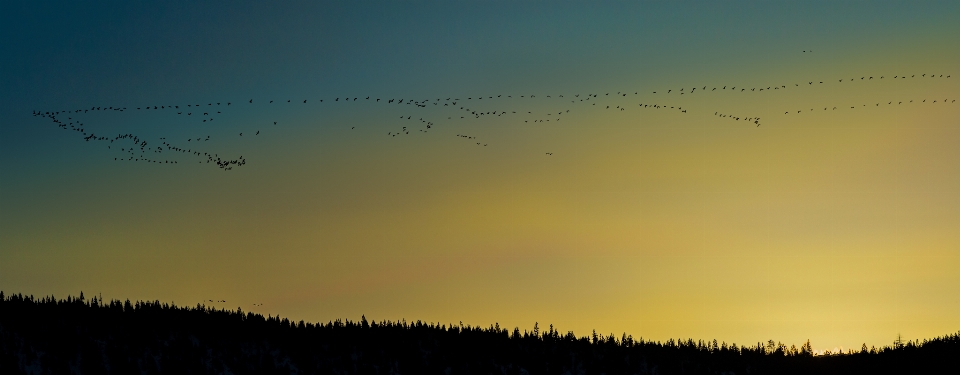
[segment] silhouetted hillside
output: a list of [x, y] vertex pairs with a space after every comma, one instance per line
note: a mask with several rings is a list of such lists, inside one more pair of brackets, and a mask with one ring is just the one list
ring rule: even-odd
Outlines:
[[64, 300], [17, 295], [5, 296], [0, 291], [0, 374], [465, 374], [753, 374], [960, 373], [960, 332], [920, 342], [895, 342], [892, 346], [850, 353], [813, 356], [808, 342], [800, 349], [771, 342], [748, 347], [689, 340], [655, 342], [610, 336], [575, 337], [571, 332], [563, 336], [552, 328], [521, 332], [515, 327], [512, 332], [497, 325], [485, 328], [413, 322], [334, 321], [326, 323], [292, 322], [283, 318], [197, 306], [183, 307], [158, 302], [103, 301], [69, 297]]

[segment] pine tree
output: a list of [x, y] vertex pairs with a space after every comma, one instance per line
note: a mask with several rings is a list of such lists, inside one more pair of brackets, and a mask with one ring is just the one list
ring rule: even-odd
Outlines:
[[809, 339], [802, 345], [801, 350], [801, 354], [809, 356], [813, 354], [813, 351], [812, 346]]

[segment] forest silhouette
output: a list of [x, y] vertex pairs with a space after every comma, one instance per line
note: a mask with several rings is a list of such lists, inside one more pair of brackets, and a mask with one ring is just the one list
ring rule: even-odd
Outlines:
[[69, 296], [65, 299], [17, 294], [6, 296], [0, 290], [0, 374], [426, 374], [843, 374], [960, 373], [960, 332], [921, 341], [903, 341], [899, 337], [889, 346], [815, 355], [809, 340], [799, 348], [772, 341], [751, 346], [692, 340], [647, 341], [623, 334], [619, 339], [612, 334], [577, 337], [573, 332], [562, 334], [551, 326], [543, 330], [537, 323], [532, 330], [506, 329], [496, 324], [486, 327], [400, 321], [335, 320], [324, 323], [313, 323], [237, 310], [216, 309], [200, 304], [190, 308], [157, 301], [123, 301]]

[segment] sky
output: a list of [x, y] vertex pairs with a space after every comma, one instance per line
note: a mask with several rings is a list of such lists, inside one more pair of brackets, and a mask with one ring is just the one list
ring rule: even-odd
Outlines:
[[[693, 338], [749, 345], [770, 339], [799, 346], [808, 339], [817, 350], [891, 344], [898, 334], [910, 340], [956, 332], [960, 316], [960, 128], [960, 47], [960, 4], [954, 1], [602, 2], [247, 2], [4, 2], [0, 10], [0, 196], [0, 291], [38, 295], [87, 295], [236, 309], [316, 322], [340, 319], [411, 320], [531, 329], [535, 323], [578, 335], [624, 333], [649, 340]], [[220, 169], [216, 160], [238, 162]]]

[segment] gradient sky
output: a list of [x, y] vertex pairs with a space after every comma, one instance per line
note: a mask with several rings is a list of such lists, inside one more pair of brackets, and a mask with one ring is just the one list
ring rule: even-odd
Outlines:
[[[0, 9], [0, 215], [0, 290], [38, 295], [97, 294], [106, 298], [159, 300], [191, 305], [210, 299], [228, 301], [210, 305], [322, 322], [335, 319], [411, 320], [531, 329], [535, 321], [583, 336], [593, 331], [658, 340], [681, 337], [751, 344], [769, 339], [799, 345], [809, 338], [817, 350], [891, 344], [898, 333], [913, 340], [957, 331], [960, 318], [960, 106], [940, 99], [960, 100], [960, 3], [955, 1], [895, 2], [434, 2], [285, 2], [268, 6], [253, 2], [122, 2], [5, 2]], [[93, 133], [136, 133], [151, 141], [213, 135], [210, 150], [247, 159], [248, 164], [226, 172], [204, 163], [165, 165], [113, 161], [117, 153], [30, 113], [106, 105], [126, 107], [233, 101], [216, 123], [202, 125], [167, 112], [84, 113], [83, 121]], [[365, 98], [461, 99], [462, 105], [521, 114], [459, 120], [456, 109], [368, 103]], [[750, 93], [708, 89], [727, 85], [754, 88], [783, 85], [790, 89]], [[434, 123], [429, 132], [390, 137], [404, 126], [420, 130], [419, 116]], [[681, 106], [688, 111], [640, 109], [638, 103]], [[761, 118], [762, 126], [717, 116], [713, 113]], [[535, 119], [568, 109], [561, 121], [531, 123]], [[915, 73], [953, 77], [891, 79]], [[681, 97], [676, 90], [705, 87], [709, 88]], [[329, 100], [348, 96], [362, 98], [349, 104]], [[577, 102], [589, 93], [597, 106]], [[455, 135], [476, 136], [483, 146]]]

